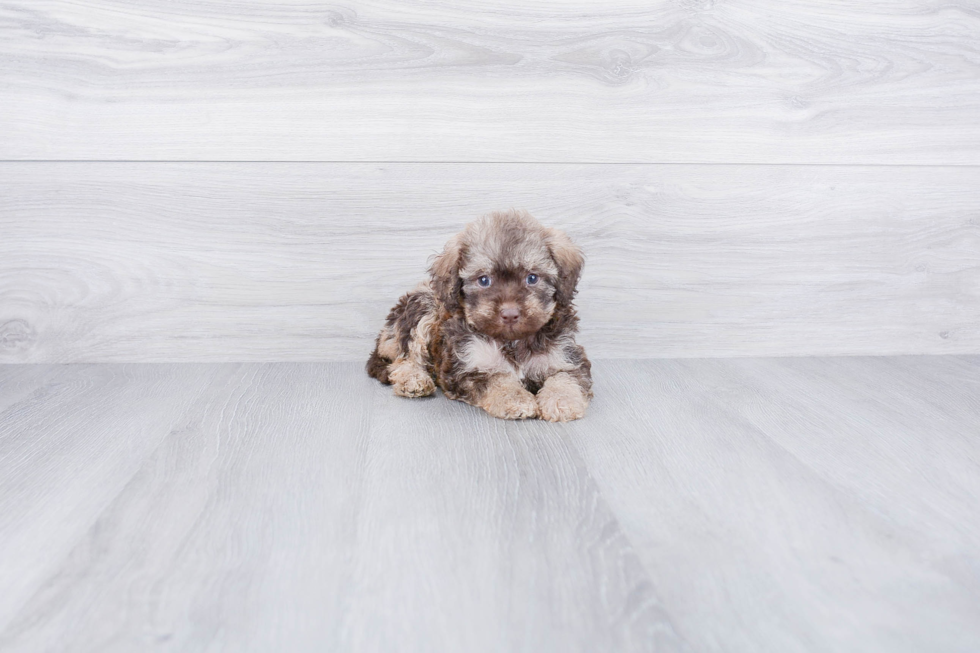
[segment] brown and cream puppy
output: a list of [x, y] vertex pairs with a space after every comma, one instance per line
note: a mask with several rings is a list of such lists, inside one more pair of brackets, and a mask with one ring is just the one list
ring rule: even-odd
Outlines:
[[366, 367], [369, 374], [383, 383], [392, 385], [397, 396], [421, 397], [433, 394], [436, 383], [448, 397], [478, 406], [497, 418], [516, 419], [539, 417], [553, 422], [582, 418], [592, 396], [590, 364], [582, 347], [575, 343], [578, 319], [572, 302], [584, 262], [581, 251], [560, 231], [544, 227], [524, 211], [495, 212], [474, 222], [450, 240], [430, 268], [430, 278], [402, 297], [389, 314]]

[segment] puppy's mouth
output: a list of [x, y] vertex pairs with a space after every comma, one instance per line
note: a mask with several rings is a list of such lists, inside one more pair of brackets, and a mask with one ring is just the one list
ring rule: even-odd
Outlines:
[[533, 326], [522, 320], [517, 323], [497, 323], [497, 337], [508, 340], [518, 340], [526, 338], [534, 334], [536, 330], [529, 327]]

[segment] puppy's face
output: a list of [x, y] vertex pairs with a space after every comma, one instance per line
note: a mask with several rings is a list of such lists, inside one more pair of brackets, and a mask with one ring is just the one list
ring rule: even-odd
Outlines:
[[557, 307], [570, 303], [583, 263], [581, 253], [562, 233], [543, 227], [526, 213], [512, 212], [492, 214], [470, 225], [449, 243], [433, 267], [432, 273], [437, 291], [449, 310], [461, 310], [469, 325], [496, 340], [518, 340], [532, 336], [550, 320]]
[[550, 320], [555, 308], [553, 277], [554, 273], [541, 265], [497, 263], [471, 268], [462, 274], [462, 309], [467, 322], [477, 330], [496, 339], [509, 340], [523, 339], [533, 335]]

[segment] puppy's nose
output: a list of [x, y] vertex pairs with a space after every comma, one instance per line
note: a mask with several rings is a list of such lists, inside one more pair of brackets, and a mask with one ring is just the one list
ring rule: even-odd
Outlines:
[[518, 308], [511, 306], [501, 308], [500, 313], [501, 319], [506, 323], [516, 323], [520, 317], [520, 311]]

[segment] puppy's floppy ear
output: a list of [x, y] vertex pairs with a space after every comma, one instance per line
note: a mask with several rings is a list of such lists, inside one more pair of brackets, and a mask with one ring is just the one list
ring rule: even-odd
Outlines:
[[549, 227], [546, 231], [546, 242], [552, 257], [558, 268], [558, 278], [556, 282], [556, 289], [555, 300], [561, 306], [567, 306], [572, 302], [584, 263], [584, 257], [580, 249], [562, 232]]
[[462, 289], [462, 280], [459, 275], [464, 249], [462, 234], [458, 234], [448, 241], [443, 252], [435, 258], [430, 268], [433, 290], [449, 312], [456, 312], [460, 307], [460, 301]]

